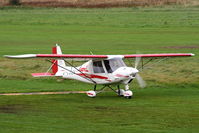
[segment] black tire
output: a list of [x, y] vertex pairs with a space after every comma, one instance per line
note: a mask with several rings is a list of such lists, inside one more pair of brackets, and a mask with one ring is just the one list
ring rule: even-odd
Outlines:
[[130, 99], [132, 98], [132, 96], [128, 96], [125, 98]]

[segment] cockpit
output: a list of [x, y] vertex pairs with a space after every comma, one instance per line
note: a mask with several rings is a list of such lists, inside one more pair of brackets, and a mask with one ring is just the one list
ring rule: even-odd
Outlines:
[[122, 59], [109, 59], [109, 60], [93, 61], [93, 72], [96, 73], [111, 73], [118, 69], [118, 68], [126, 66]]

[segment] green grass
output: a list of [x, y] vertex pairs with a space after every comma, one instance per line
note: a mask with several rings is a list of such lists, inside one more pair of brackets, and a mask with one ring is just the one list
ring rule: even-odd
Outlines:
[[[63, 95], [37, 96], [4, 96], [0, 98], [1, 102], [1, 121], [0, 119], [1, 130], [5, 132], [64, 132], [66, 131], [70, 133], [77, 132], [150, 132], [152, 133], [157, 132], [165, 133], [198, 132], [198, 106], [195, 105], [198, 104], [198, 89], [178, 89], [174, 88], [164, 89], [162, 90], [153, 88], [150, 90], [135, 91], [136, 94], [133, 100], [128, 100], [114, 96], [110, 93], [104, 94], [100, 94], [99, 97], [92, 99], [88, 98], [81, 94]], [[8, 110], [2, 110], [3, 107]]]
[[[141, 74], [148, 84], [147, 88], [143, 89], [138, 89], [137, 83], [131, 84], [131, 88], [134, 88], [134, 98], [130, 100], [120, 98], [109, 92], [101, 94], [97, 97], [92, 99], [82, 94], [63, 95], [27, 96], [0, 96], [0, 132], [8, 133], [19, 132], [29, 133], [62, 132], [76, 133], [81, 132], [122, 132], [181, 133], [198, 133], [199, 117], [198, 111], [199, 103], [199, 75], [199, 60], [198, 56], [199, 52], [199, 9], [196, 7], [171, 7], [145, 8], [121, 8], [99, 9], [41, 8], [23, 8], [6, 7], [0, 8], [0, 56], [11, 54], [38, 53], [51, 53], [51, 48], [56, 43], [60, 43], [64, 53], [69, 54], [90, 54], [90, 50], [95, 54], [132, 54], [137, 52], [146, 53], [183, 53], [181, 52], [195, 53], [197, 56], [190, 58], [177, 58], [163, 61], [151, 68], [144, 70]], [[90, 90], [93, 86], [86, 84], [71, 80], [67, 80], [61, 81], [54, 78], [35, 79], [30, 76], [30, 73], [37, 72], [45, 72], [50, 64], [40, 59], [30, 60], [11, 60], [0, 57], [0, 93], [19, 92], [55, 91], [78, 90]]]

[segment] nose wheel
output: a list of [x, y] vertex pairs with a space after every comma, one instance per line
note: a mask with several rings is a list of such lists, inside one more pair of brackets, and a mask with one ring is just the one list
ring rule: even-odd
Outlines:
[[124, 97], [128, 99], [131, 99], [133, 95], [133, 92], [130, 90], [128, 90], [124, 92]]
[[127, 84], [126, 83], [125, 88], [124, 97], [128, 99], [131, 99], [133, 95], [133, 93], [130, 89], [129, 91], [129, 85]]

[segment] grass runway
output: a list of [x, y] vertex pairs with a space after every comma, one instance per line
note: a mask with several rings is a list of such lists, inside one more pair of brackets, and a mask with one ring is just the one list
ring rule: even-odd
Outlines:
[[[0, 55], [32, 53], [51, 53], [51, 48], [55, 43], [59, 43], [66, 54], [89, 54], [91, 50], [95, 54], [132, 54], [137, 52], [146, 53], [181, 53], [185, 52], [197, 54], [191, 58], [176, 58], [163, 61], [151, 68], [144, 70], [141, 74], [146, 81], [148, 85], [145, 89], [139, 89], [136, 82], [130, 85], [134, 92], [134, 97], [130, 100], [119, 97], [110, 92], [100, 94], [95, 98], [89, 98], [84, 94], [56, 95], [39, 95], [17, 96], [0, 96], [0, 132], [7, 133], [13, 133], [17, 132], [24, 133], [60, 133], [64, 132], [73, 133], [109, 132], [116, 133], [122, 132], [149, 133], [195, 133], [199, 132], [199, 88], [199, 56], [199, 9], [196, 7], [179, 7], [167, 6], [169, 7], [128, 8], [92, 9], [48, 8], [29, 8], [23, 7], [19, 8], [9, 7], [0, 8]], [[11, 60], [0, 57], [0, 93], [18, 93], [68, 91], [86, 91], [92, 89], [92, 85], [86, 84], [71, 80], [61, 80], [53, 78], [36, 79], [31, 77], [29, 73], [40, 72], [45, 72], [50, 64], [41, 59], [29, 60]], [[133, 61], [126, 61], [127, 64], [132, 64]]]
[[63, 92], [60, 91], [58, 92], [36, 92], [22, 93], [0, 93], [0, 95], [12, 96], [21, 95], [44, 95], [59, 94], [77, 94], [86, 93], [86, 91], [63, 91], [65, 92], [61, 91]]

